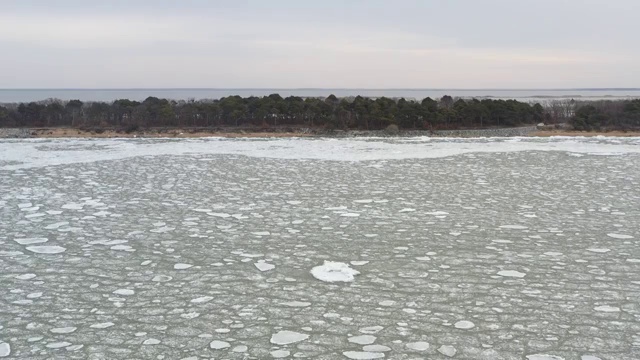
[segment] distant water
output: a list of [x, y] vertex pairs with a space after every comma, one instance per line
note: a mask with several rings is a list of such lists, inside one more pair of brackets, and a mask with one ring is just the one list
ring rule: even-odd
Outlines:
[[427, 97], [440, 98], [446, 94], [454, 97], [473, 98], [516, 99], [522, 101], [537, 101], [542, 102], [554, 99], [584, 99], [582, 100], [640, 98], [640, 88], [626, 89], [467, 89], [318, 89], [278, 89], [271, 89], [0, 89], [0, 103], [7, 103], [37, 101], [53, 98], [64, 100], [78, 99], [84, 101], [103, 101], [108, 102], [118, 99], [128, 99], [141, 101], [150, 96], [178, 100], [199, 99], [217, 99], [228, 96], [237, 95], [244, 97], [253, 96], [266, 96], [270, 94], [277, 93], [284, 97], [290, 96], [311, 97], [325, 97], [332, 94], [338, 97], [360, 96], [371, 97], [389, 97], [413, 99], [422, 99]]

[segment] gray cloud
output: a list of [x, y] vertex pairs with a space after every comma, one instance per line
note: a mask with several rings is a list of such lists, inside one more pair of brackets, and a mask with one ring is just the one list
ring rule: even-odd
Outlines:
[[55, 1], [10, 1], [0, 16], [0, 45], [3, 50], [0, 66], [11, 71], [0, 72], [0, 88], [54, 87], [397, 87], [448, 87], [465, 88], [534, 87], [640, 87], [640, 73], [636, 71], [640, 50], [633, 44], [640, 27], [634, 17], [640, 10], [640, 1], [559, 0], [518, 1], [496, 0], [474, 1], [346, 1], [326, 0], [322, 2], [278, 1], [173, 1], [130, 1], [94, 2], [65, 0]]

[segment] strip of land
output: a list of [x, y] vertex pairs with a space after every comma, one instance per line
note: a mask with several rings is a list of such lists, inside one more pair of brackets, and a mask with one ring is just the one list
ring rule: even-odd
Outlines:
[[194, 138], [213, 137], [236, 138], [282, 138], [305, 137], [339, 137], [392, 136], [404, 137], [421, 136], [446, 137], [500, 137], [519, 136], [542, 137], [561, 136], [584, 137], [604, 136], [609, 137], [640, 137], [640, 131], [591, 131], [551, 130], [536, 130], [530, 127], [514, 128], [473, 129], [435, 132], [423, 131], [400, 131], [391, 133], [383, 130], [373, 131], [326, 131], [322, 129], [305, 129], [301, 128], [264, 130], [254, 129], [243, 130], [231, 128], [227, 129], [153, 128], [128, 133], [113, 129], [102, 129], [98, 131], [64, 127], [54, 128], [19, 128], [0, 129], [0, 138], [139, 138]]

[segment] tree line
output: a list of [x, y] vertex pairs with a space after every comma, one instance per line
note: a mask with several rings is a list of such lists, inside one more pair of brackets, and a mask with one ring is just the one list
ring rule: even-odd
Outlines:
[[[198, 100], [178, 101], [149, 97], [141, 102], [124, 99], [108, 102], [83, 102], [79, 100], [62, 101], [53, 99], [37, 102], [0, 105], [0, 127], [57, 127], [133, 129], [153, 127], [297, 127], [374, 130], [383, 129], [393, 124], [403, 129], [426, 129], [430, 130], [518, 126], [546, 122], [555, 123], [586, 117], [584, 121], [591, 126], [602, 121], [600, 114], [607, 114], [606, 124], [618, 124], [616, 116], [620, 112], [637, 111], [638, 104], [628, 107], [626, 102], [614, 108], [619, 112], [614, 114], [604, 106], [587, 105], [574, 102], [554, 112], [554, 106], [546, 106], [513, 100], [480, 99], [464, 99], [445, 96], [439, 99], [426, 98], [420, 101], [404, 99], [355, 97], [341, 98], [331, 95], [326, 98], [305, 98], [294, 96], [284, 98], [277, 94], [262, 97], [249, 97], [231, 96], [213, 100]], [[574, 124], [581, 126], [577, 119]]]

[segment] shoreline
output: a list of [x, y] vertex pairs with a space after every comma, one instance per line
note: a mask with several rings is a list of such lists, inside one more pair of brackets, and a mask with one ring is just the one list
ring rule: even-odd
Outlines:
[[383, 130], [375, 131], [363, 131], [355, 130], [330, 132], [316, 129], [293, 129], [289, 131], [260, 131], [255, 129], [244, 131], [240, 129], [230, 129], [226, 130], [214, 129], [207, 131], [199, 129], [178, 128], [174, 129], [150, 129], [128, 133], [114, 130], [90, 131], [72, 128], [0, 128], [0, 138], [154, 138], [200, 138], [211, 137], [234, 138], [294, 138], [298, 137], [333, 138], [380, 137], [447, 137], [462, 138], [493, 137], [512, 137], [516, 136], [533, 137], [594, 137], [598, 136], [611, 137], [640, 137], [640, 131], [598, 131], [538, 130], [527, 128], [470, 129], [466, 130], [447, 130], [434, 133], [423, 130], [409, 130], [390, 133]]

